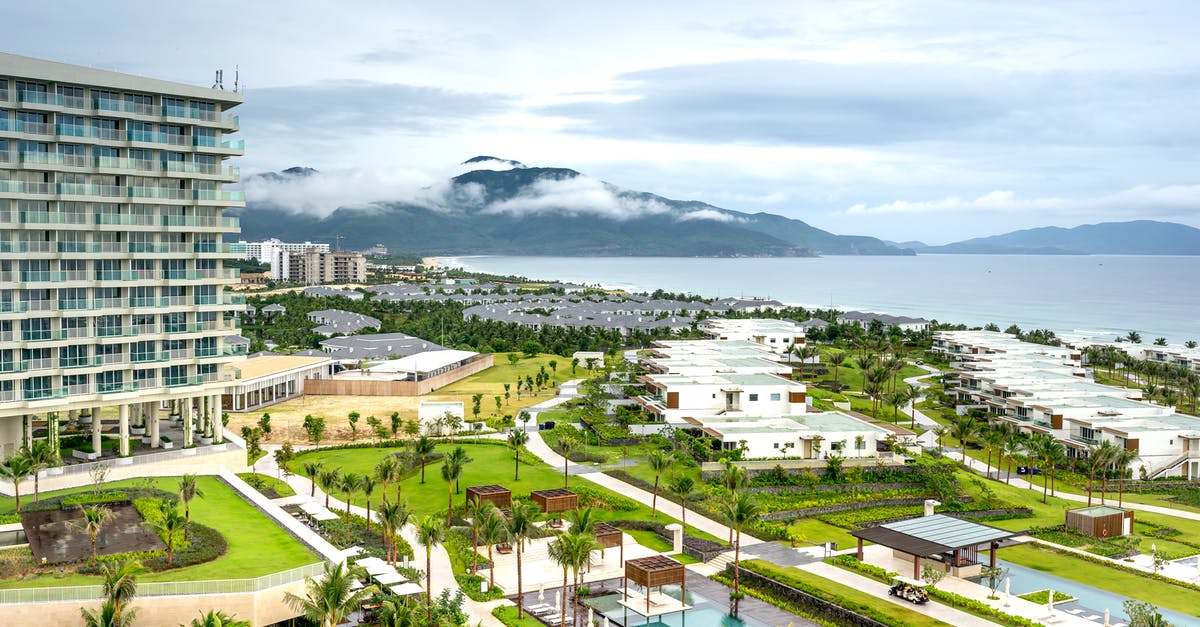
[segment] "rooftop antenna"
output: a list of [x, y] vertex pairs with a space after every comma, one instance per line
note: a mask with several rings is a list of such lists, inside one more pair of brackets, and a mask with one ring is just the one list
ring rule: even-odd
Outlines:
[[239, 91], [239, 66], [235, 64], [235, 78], [233, 91], [236, 93]]
[[223, 70], [218, 68], [215, 72], [215, 76], [214, 83], [212, 87], [214, 89], [219, 89], [224, 90], [223, 81]]

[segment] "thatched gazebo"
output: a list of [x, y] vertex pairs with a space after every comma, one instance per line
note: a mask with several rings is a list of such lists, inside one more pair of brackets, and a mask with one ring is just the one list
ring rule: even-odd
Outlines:
[[512, 500], [512, 491], [502, 485], [494, 484], [488, 485], [467, 487], [465, 498], [466, 502], [484, 502], [491, 503], [500, 509], [511, 508]]
[[624, 589], [624, 605], [633, 609], [628, 601], [629, 597], [628, 585], [631, 580], [645, 589], [645, 617], [653, 615], [651, 609], [651, 589], [657, 586], [661, 590], [662, 586], [676, 584], [681, 585], [681, 602], [677, 608], [672, 604], [654, 603], [665, 608], [653, 614], [659, 614], [686, 609], [686, 571], [683, 564], [671, 558], [659, 555], [630, 559], [625, 564]]
[[597, 522], [594, 528], [594, 535], [599, 545], [604, 549], [615, 547], [619, 547], [620, 553], [620, 563], [624, 565], [623, 550], [623, 531], [607, 523], [601, 522]]

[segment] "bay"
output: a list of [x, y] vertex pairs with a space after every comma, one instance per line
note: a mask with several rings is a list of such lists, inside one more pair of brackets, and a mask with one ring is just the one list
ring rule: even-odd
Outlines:
[[908, 257], [730, 258], [694, 258], [626, 257], [616, 258], [496, 256], [442, 258], [442, 264], [481, 272], [574, 282], [632, 291], [662, 290], [698, 294], [707, 297], [758, 296], [802, 306], [869, 311], [934, 319], [938, 321], [978, 325], [994, 322], [1003, 328], [1014, 322], [1024, 329], [1047, 328], [1059, 333], [1085, 330], [1121, 335], [1137, 329], [1147, 343], [1164, 336], [1173, 344], [1200, 338], [1196, 312], [1200, 312], [1200, 257], [1148, 256], [919, 255]]

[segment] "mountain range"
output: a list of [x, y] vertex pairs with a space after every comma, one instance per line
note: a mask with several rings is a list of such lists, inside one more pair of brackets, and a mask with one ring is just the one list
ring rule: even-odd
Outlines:
[[993, 236], [976, 238], [938, 246], [930, 246], [918, 241], [893, 243], [894, 246], [911, 249], [920, 254], [1040, 254], [1063, 255], [1114, 254], [1141, 255], [1200, 255], [1200, 229], [1177, 223], [1143, 220], [1082, 225], [1073, 228], [1045, 227], [1020, 230]]
[[231, 213], [241, 217], [242, 236], [250, 241], [274, 237], [287, 241], [328, 241], [336, 235], [347, 249], [365, 248], [380, 242], [394, 252], [412, 254], [473, 254], [583, 256], [705, 256], [709, 257], [855, 255], [914, 255], [913, 250], [890, 245], [874, 237], [837, 235], [814, 227], [802, 221], [768, 213], [742, 213], [695, 201], [683, 201], [621, 188], [564, 168], [527, 166], [515, 161], [480, 155], [463, 163], [467, 171], [412, 198], [376, 201], [367, 205], [342, 206], [325, 215], [302, 211], [268, 195], [249, 193], [257, 187], [297, 185], [321, 174], [309, 168], [295, 168], [248, 177], [245, 183], [250, 197], [246, 207]]

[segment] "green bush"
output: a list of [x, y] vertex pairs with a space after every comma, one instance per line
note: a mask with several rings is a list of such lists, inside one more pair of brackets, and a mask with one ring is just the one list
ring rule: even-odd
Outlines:
[[590, 486], [577, 483], [571, 490], [579, 495], [580, 507], [591, 507], [598, 510], [615, 511], [634, 511], [642, 508], [639, 503], [631, 499], [610, 493], [602, 492]]
[[61, 505], [64, 508], [74, 506], [78, 506], [105, 503], [123, 502], [129, 500], [127, 493], [123, 491], [106, 491], [99, 494], [90, 494], [92, 493], [72, 495], [62, 498]]
[[12, 513], [10, 514], [0, 514], [0, 525], [9, 524], [20, 523], [20, 515], [16, 513]]

